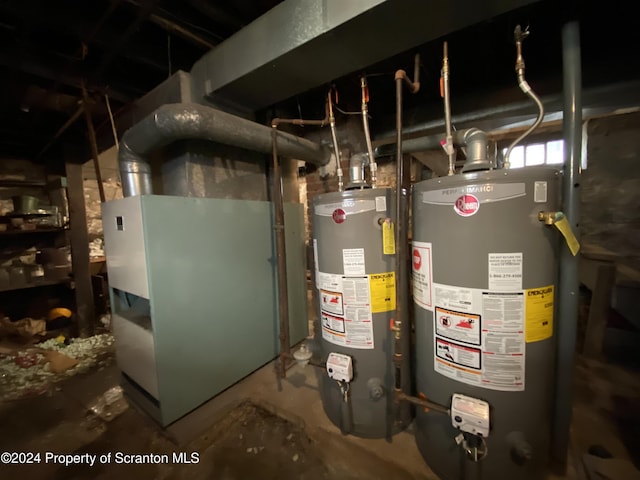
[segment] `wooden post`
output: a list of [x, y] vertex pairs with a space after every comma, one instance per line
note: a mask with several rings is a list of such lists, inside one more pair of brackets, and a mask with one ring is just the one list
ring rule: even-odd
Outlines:
[[67, 146], [65, 149], [66, 171], [68, 186], [67, 192], [69, 204], [70, 228], [70, 239], [73, 273], [75, 288], [78, 331], [80, 337], [87, 337], [94, 334], [95, 320], [95, 311], [90, 270], [89, 245], [84, 192], [81, 160], [85, 158], [83, 150], [76, 147]]

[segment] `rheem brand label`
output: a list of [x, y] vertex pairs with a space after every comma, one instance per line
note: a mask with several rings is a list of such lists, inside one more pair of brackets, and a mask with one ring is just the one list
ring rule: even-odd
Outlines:
[[332, 217], [335, 223], [339, 224], [343, 223], [346, 219], [346, 213], [343, 209], [339, 208], [333, 211]]
[[479, 209], [480, 203], [477, 197], [468, 193], [457, 198], [454, 204], [454, 209], [457, 214], [463, 217], [468, 217], [474, 215]]

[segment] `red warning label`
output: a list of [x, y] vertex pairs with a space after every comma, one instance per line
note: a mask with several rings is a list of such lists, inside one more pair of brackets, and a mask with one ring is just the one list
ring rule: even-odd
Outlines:
[[481, 345], [481, 315], [461, 312], [445, 309], [440, 307], [436, 307], [436, 334], [443, 337], [454, 340], [470, 344], [477, 345]]
[[330, 313], [336, 315], [343, 315], [344, 311], [343, 302], [343, 297], [342, 293], [337, 292], [333, 292], [325, 290], [320, 290], [320, 294], [321, 308], [324, 312]]

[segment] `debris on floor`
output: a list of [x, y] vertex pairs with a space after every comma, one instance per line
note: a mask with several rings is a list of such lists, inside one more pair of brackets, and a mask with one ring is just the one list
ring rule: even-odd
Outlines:
[[98, 364], [111, 362], [114, 338], [108, 333], [82, 339], [78, 338], [69, 340], [57, 338], [53, 338], [38, 344], [0, 356], [0, 401], [5, 401], [40, 395], [50, 392], [54, 384], [67, 377], [86, 372]]
[[588, 480], [640, 480], [640, 473], [629, 460], [612, 458], [604, 458], [588, 454], [585, 454], [582, 459]]
[[121, 414], [128, 408], [128, 404], [123, 395], [122, 387], [116, 386], [109, 389], [97, 398], [90, 404], [89, 409], [92, 413], [99, 417], [103, 420], [108, 422], [114, 419]]
[[271, 412], [261, 406], [248, 402], [243, 402], [231, 411], [214, 427], [214, 432], [209, 433], [209, 438], [213, 440], [200, 454], [200, 464], [210, 465], [212, 478], [237, 479], [251, 478], [272, 479], [288, 478], [307, 479], [338, 478], [331, 475], [324, 460], [319, 453], [318, 447], [308, 436], [303, 426], [299, 425]]
[[24, 318], [15, 322], [11, 321], [8, 317], [0, 318], [0, 336], [11, 335], [17, 335], [23, 338], [29, 338], [38, 335], [43, 335], [46, 331], [46, 322], [42, 319]]

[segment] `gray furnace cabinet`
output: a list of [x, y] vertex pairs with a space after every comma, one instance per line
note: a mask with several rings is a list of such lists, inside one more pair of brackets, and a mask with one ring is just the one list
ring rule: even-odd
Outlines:
[[[127, 390], [136, 402], [163, 426], [169, 425], [274, 358], [279, 352], [276, 256], [272, 205], [268, 202], [152, 195], [142, 195], [107, 202], [103, 206], [103, 223], [117, 361]], [[286, 204], [285, 209], [291, 344], [297, 343], [308, 335], [304, 230], [302, 204]]]

